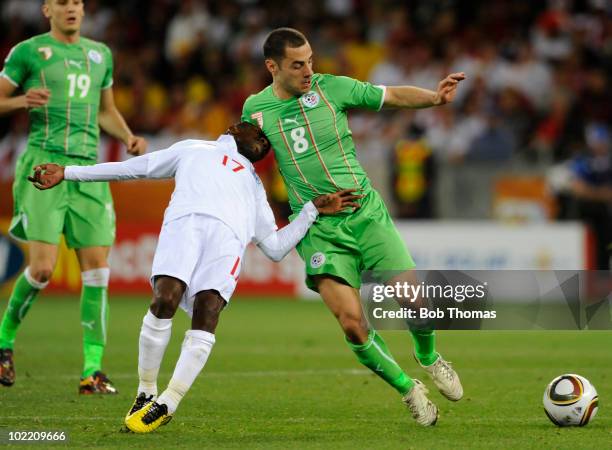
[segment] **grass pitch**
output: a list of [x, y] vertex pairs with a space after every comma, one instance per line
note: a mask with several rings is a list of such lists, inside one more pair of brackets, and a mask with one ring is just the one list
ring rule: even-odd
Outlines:
[[[464, 384], [465, 398], [454, 404], [441, 397], [411, 357], [412, 347], [409, 335], [400, 331], [382, 333], [398, 361], [410, 375], [420, 378], [431, 388], [431, 398], [441, 410], [437, 426], [427, 429], [416, 426], [394, 390], [359, 365], [343, 341], [340, 329], [320, 302], [244, 301], [236, 298], [222, 315], [215, 346], [207, 365], [180, 406], [173, 421], [148, 436], [120, 433], [122, 420], [133, 399], [137, 385], [137, 344], [140, 324], [148, 304], [148, 298], [111, 298], [111, 320], [104, 368], [121, 393], [114, 397], [78, 397], [77, 390], [81, 364], [79, 313], [76, 299], [41, 296], [30, 312], [18, 336], [16, 350], [17, 383], [11, 388], [0, 387], [0, 436], [15, 430], [66, 431], [70, 440], [61, 447], [150, 448], [334, 449], [479, 448], [608, 448], [612, 439], [612, 414], [607, 406], [612, 394], [611, 332], [495, 332], [461, 331], [438, 333], [438, 349], [455, 364]], [[595, 384], [600, 396], [599, 414], [586, 428], [558, 429], [550, 423], [542, 411], [543, 388], [554, 376], [569, 372], [583, 374]], [[159, 387], [161, 393], [170, 378], [189, 321], [181, 310], [174, 319], [172, 339], [162, 365]], [[32, 445], [32, 448], [50, 448], [50, 443]]]

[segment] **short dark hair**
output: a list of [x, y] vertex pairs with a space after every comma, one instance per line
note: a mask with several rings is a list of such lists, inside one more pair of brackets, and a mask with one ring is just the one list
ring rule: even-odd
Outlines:
[[307, 43], [306, 37], [300, 32], [292, 28], [283, 27], [273, 30], [267, 37], [264, 43], [263, 50], [265, 59], [272, 59], [279, 63], [285, 55], [285, 47], [295, 48], [303, 46]]

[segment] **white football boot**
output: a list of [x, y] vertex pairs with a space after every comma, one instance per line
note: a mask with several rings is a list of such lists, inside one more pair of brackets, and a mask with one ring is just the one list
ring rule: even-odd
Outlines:
[[445, 360], [438, 353], [438, 357], [434, 363], [428, 366], [422, 366], [415, 354], [415, 358], [421, 367], [427, 372], [442, 395], [452, 401], [457, 401], [461, 399], [463, 395], [463, 389], [458, 375], [452, 367], [451, 363]]
[[415, 383], [411, 390], [401, 399], [406, 404], [417, 423], [423, 426], [434, 426], [438, 418], [438, 409], [427, 397], [428, 390], [422, 382], [416, 379], [412, 379]]

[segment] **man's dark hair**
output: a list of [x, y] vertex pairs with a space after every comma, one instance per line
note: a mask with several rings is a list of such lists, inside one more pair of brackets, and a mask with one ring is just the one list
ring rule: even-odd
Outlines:
[[[253, 163], [259, 161], [265, 157], [271, 148], [271, 144], [261, 128], [256, 125], [246, 122], [240, 122], [229, 127], [228, 131], [234, 138], [239, 152]], [[257, 151], [254, 147], [257, 141], [260, 141], [265, 140], [265, 148], [261, 151]]]
[[306, 38], [300, 31], [290, 28], [283, 27], [273, 30], [266, 38], [263, 48], [265, 59], [272, 59], [278, 63], [282, 60], [285, 55], [285, 47], [295, 48], [303, 46], [308, 42]]

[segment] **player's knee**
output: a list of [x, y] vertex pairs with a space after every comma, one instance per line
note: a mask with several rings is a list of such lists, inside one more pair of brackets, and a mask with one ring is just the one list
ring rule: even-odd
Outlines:
[[192, 321], [192, 328], [214, 333], [221, 313], [226, 304], [226, 302], [216, 290], [205, 290], [207, 291], [202, 291], [197, 294], [194, 303], [194, 307]]
[[179, 280], [173, 279], [167, 280], [156, 280], [154, 287], [154, 294], [151, 306], [151, 311], [157, 318], [169, 318], [173, 317], [175, 313], [184, 292], [184, 285]]
[[152, 313], [158, 318], [169, 318], [173, 317], [175, 313], [179, 303], [181, 297], [176, 295], [174, 292], [166, 291], [162, 291], [160, 292], [156, 292], [153, 298], [153, 300], [150, 308]]
[[29, 273], [32, 278], [36, 281], [40, 283], [45, 283], [49, 281], [52, 275], [53, 271], [53, 267], [50, 263], [46, 264], [42, 263], [37, 265], [31, 265], [29, 268]]

